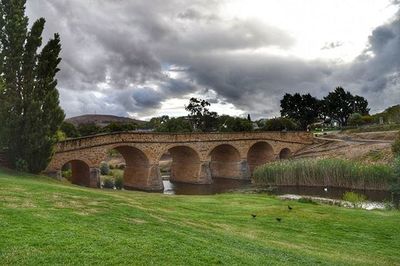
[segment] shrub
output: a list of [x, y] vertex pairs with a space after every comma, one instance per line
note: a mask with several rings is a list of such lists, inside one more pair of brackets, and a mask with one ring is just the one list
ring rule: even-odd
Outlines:
[[399, 132], [397, 137], [395, 141], [392, 146], [392, 150], [393, 154], [397, 157], [400, 156], [400, 132]]
[[364, 195], [353, 192], [345, 192], [343, 195], [343, 200], [350, 202], [353, 206], [353, 208], [361, 208], [363, 203], [366, 201], [366, 196]]
[[289, 119], [287, 118], [282, 117], [278, 118], [275, 118], [267, 120], [264, 125], [263, 130], [270, 131], [281, 131], [286, 130], [291, 131], [289, 130], [294, 130], [298, 129], [298, 125], [296, 123]]
[[102, 175], [109, 175], [110, 169], [109, 165], [107, 164], [109, 163], [103, 162], [100, 167], [101, 176]]
[[119, 176], [115, 177], [115, 185], [116, 189], [121, 190], [123, 187], [123, 178], [122, 176]]
[[21, 159], [17, 159], [15, 164], [16, 168], [17, 171], [24, 172], [28, 172], [28, 164], [25, 160]]
[[392, 202], [395, 207], [395, 208], [399, 209], [400, 201], [400, 156], [397, 156], [394, 163], [394, 175], [390, 181], [390, 190], [392, 194]]
[[62, 177], [67, 178], [67, 179], [71, 177], [72, 175], [72, 170], [71, 169], [67, 169], [67, 170], [62, 171]]
[[363, 122], [362, 115], [358, 113], [355, 113], [351, 114], [348, 120], [348, 124], [351, 126], [359, 126], [363, 124]]
[[110, 177], [105, 177], [103, 180], [103, 188], [107, 188], [112, 189], [114, 188], [114, 179]]

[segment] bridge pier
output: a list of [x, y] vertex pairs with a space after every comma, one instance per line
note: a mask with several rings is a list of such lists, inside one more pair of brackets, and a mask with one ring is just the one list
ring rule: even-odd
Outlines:
[[100, 169], [98, 168], [90, 168], [89, 183], [89, 187], [92, 188], [100, 188]]
[[251, 178], [251, 174], [249, 164], [248, 165], [247, 159], [244, 159], [240, 161], [240, 179], [246, 180], [250, 180]]
[[158, 191], [162, 191], [164, 188], [158, 164], [152, 164], [144, 168], [132, 167], [127, 166], [124, 171], [124, 188], [130, 190]]

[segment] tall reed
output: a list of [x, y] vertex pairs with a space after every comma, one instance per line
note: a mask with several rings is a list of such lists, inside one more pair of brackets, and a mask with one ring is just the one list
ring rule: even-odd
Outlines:
[[377, 164], [368, 164], [340, 159], [301, 159], [297, 160], [291, 160], [277, 161], [260, 166], [255, 169], [253, 176], [254, 181], [259, 184], [278, 185], [318, 186], [342, 187], [358, 189], [366, 189], [387, 190], [389, 187], [389, 182], [394, 174], [393, 168], [389, 165]]

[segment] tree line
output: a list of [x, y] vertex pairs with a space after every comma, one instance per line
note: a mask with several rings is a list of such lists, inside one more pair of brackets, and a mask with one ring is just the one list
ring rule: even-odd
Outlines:
[[328, 120], [336, 120], [340, 126], [347, 126], [352, 115], [357, 114], [360, 116], [369, 116], [368, 102], [365, 98], [358, 95], [352, 95], [349, 91], [345, 91], [342, 87], [337, 87], [334, 91], [330, 92], [327, 96], [322, 99], [318, 99], [308, 94], [304, 94], [302, 95], [298, 93], [292, 94], [285, 94], [280, 104], [281, 108], [281, 116], [292, 120], [297, 124], [300, 129], [304, 130], [308, 129], [310, 125], [320, 120], [324, 121]]

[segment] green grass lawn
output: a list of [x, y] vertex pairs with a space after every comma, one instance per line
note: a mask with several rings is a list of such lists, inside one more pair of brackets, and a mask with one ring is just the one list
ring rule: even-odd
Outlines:
[[[328, 264], [391, 265], [400, 264], [400, 211], [369, 211], [295, 202], [289, 202], [294, 210], [288, 211], [287, 202], [261, 194], [227, 194], [211, 196], [176, 196], [126, 191], [112, 191], [82, 188], [39, 177], [0, 171], [0, 265], [26, 264], [35, 265], [52, 264], [109, 265], [113, 264], [198, 265], [218, 264], [229, 265], [242, 264], [255, 265], [278, 264]], [[258, 215], [254, 220], [251, 216], [252, 212]], [[277, 222], [276, 217], [282, 217], [282, 222]]]

